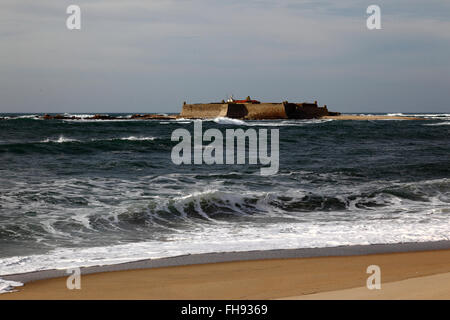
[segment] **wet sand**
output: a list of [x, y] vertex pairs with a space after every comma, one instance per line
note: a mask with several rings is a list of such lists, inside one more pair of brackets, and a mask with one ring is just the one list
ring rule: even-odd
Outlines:
[[400, 299], [405, 300], [423, 300], [427, 299], [440, 300], [450, 300], [450, 273], [444, 273], [435, 275], [407, 279], [399, 281], [389, 282], [381, 286], [381, 290], [368, 290], [367, 287], [363, 287], [341, 290], [320, 293], [293, 297], [288, 297], [282, 298], [288, 300], [396, 300]]
[[[321, 257], [274, 259], [225, 262], [116, 271], [86, 274], [81, 277], [81, 290], [67, 290], [66, 285], [67, 276], [28, 282], [16, 292], [0, 295], [0, 300], [5, 299], [283, 299], [302, 298], [323, 299], [368, 298], [405, 299], [449, 299], [450, 285], [450, 249], [425, 251], [380, 253], [374, 254], [329, 256]], [[368, 265], [378, 265], [381, 269], [382, 290], [369, 291], [365, 286], [369, 276], [366, 272]]]

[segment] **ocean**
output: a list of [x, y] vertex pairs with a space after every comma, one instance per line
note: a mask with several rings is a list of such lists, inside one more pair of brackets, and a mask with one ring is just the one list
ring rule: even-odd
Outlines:
[[450, 239], [450, 114], [421, 114], [424, 120], [411, 121], [391, 120], [364, 121], [314, 120], [245, 121], [222, 118], [202, 121], [203, 129], [215, 128], [220, 130], [258, 128], [279, 129], [279, 171], [275, 175], [261, 176], [260, 165], [174, 165], [171, 159], [171, 150], [178, 143], [171, 141], [171, 133], [179, 127], [193, 132], [194, 121], [185, 119], [169, 120], [131, 120], [128, 114], [121, 114], [122, 119], [110, 121], [74, 120], [37, 120], [34, 115], [0, 114], [0, 129], [0, 275], [69, 267], [112, 264], [143, 259], [199, 253], [298, 248], [311, 248], [368, 244], [440, 241]]

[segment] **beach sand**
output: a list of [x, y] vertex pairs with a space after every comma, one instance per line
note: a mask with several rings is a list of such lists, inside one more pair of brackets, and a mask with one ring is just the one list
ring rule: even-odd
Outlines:
[[338, 116], [327, 116], [321, 117], [321, 119], [325, 119], [344, 120], [427, 120], [427, 119], [415, 117], [399, 116], [376, 115], [340, 115]]
[[[49, 279], [30, 282], [19, 288], [17, 292], [0, 295], [0, 300], [5, 299], [305, 299], [373, 299], [450, 299], [450, 250], [435, 250], [429, 251], [343, 256], [279, 259], [227, 262], [121, 271], [93, 273], [81, 276], [81, 290], [67, 290], [66, 285], [66, 277]], [[381, 269], [382, 290], [368, 290], [365, 286], [369, 275], [365, 272], [369, 265], [378, 265]]]
[[300, 296], [288, 297], [281, 298], [287, 300], [387, 300], [404, 299], [408, 300], [441, 299], [450, 300], [450, 273], [444, 273], [442, 274], [413, 278], [399, 281], [389, 282], [381, 286], [381, 290], [368, 290], [367, 287], [363, 287], [325, 292]]

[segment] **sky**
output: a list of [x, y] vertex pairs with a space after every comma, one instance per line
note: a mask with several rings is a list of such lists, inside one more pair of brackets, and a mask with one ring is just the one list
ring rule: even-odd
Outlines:
[[[117, 0], [1, 0], [0, 5], [0, 112], [111, 113], [115, 112], [166, 113], [180, 111], [183, 101], [190, 103], [219, 101], [232, 94], [236, 98], [250, 97], [267, 102], [289, 101], [293, 102], [318, 101], [320, 105], [326, 104], [330, 110], [344, 112], [450, 112], [450, 1], [446, 0], [338, 0]], [[366, 8], [373, 3], [381, 8], [381, 30], [368, 30]], [[66, 8], [73, 4], [81, 7], [81, 30], [68, 30]]]

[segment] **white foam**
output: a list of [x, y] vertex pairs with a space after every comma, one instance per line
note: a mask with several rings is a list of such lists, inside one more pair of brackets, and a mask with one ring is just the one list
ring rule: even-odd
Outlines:
[[95, 116], [92, 114], [76, 114], [64, 113], [64, 116], [67, 117], [74, 117], [82, 119], [91, 118]]
[[46, 254], [35, 255], [24, 257], [11, 257], [0, 259], [0, 274], [10, 274], [52, 269], [65, 269], [75, 267], [115, 264], [152, 258], [153, 259], [181, 255], [220, 252], [284, 249], [328, 247], [350, 245], [431, 241], [448, 240], [448, 226], [443, 223], [430, 223], [424, 224], [382, 219], [382, 218], [362, 221], [343, 221], [338, 225], [333, 221], [316, 224], [306, 223], [283, 223], [269, 224], [264, 228], [232, 228], [227, 224], [217, 224], [212, 227], [204, 226], [199, 228], [202, 232], [194, 233], [187, 232], [173, 233], [166, 242], [156, 241], [140, 242], [102, 247], [80, 248], [62, 248], [53, 250]]
[[250, 120], [246, 121], [224, 117], [218, 117], [212, 120], [204, 120], [207, 121], [214, 121], [215, 123], [228, 125], [251, 126], [273, 126], [277, 127], [288, 126], [302, 126], [310, 124], [316, 124], [334, 121], [334, 119], [302, 119], [294, 120], [296, 119], [276, 121], [270, 120]]
[[440, 113], [436, 113], [438, 114], [415, 114], [412, 116], [421, 116], [431, 118], [443, 118], [450, 117], [450, 114]]
[[144, 141], [153, 140], [156, 138], [154, 137], [144, 137], [128, 136], [130, 137], [126, 137], [120, 138], [120, 140], [137, 141]]
[[0, 278], [0, 294], [10, 292], [12, 292], [17, 291], [13, 289], [16, 287], [23, 286], [23, 284], [19, 282], [14, 281], [10, 281], [6, 280]]
[[450, 125], [450, 121], [446, 121], [446, 122], [435, 123], [431, 124], [424, 124], [424, 126], [441, 126]]
[[30, 114], [32, 115], [25, 115], [14, 117], [17, 119], [34, 119], [38, 117], [38, 115], [34, 114]]
[[450, 120], [450, 114], [440, 113], [436, 113], [438, 114], [408, 114], [404, 116], [406, 116], [423, 118], [427, 119], [442, 120]]
[[213, 120], [213, 121], [219, 124], [232, 125], [246, 125], [248, 124], [244, 121], [238, 119], [234, 119], [225, 117], [218, 117], [214, 119]]
[[24, 119], [41, 120], [40, 116], [35, 114], [29, 114], [25, 115], [17, 115], [1, 117], [0, 115], [0, 119], [9, 120]]
[[75, 122], [83, 122], [92, 123], [99, 122], [101, 123], [106, 122], [104, 123], [113, 122], [133, 122], [142, 121], [146, 121], [148, 120], [137, 119], [125, 118], [105, 119], [97, 119], [87, 118], [83, 118], [81, 119], [62, 119], [62, 121], [70, 123]]
[[[167, 213], [166, 207], [171, 204], [186, 218], [189, 214], [189, 206], [194, 206], [195, 210], [209, 221], [203, 223], [190, 219], [193, 228], [176, 229], [161, 240], [151, 240], [150, 236], [141, 242], [84, 248], [58, 248], [45, 254], [0, 258], [0, 275], [50, 269], [63, 269], [75, 267], [113, 264], [150, 258], [159, 258], [198, 253], [322, 247], [364, 244], [435, 241], [449, 239], [448, 209], [448, 179], [441, 179], [407, 183], [376, 180], [356, 186], [341, 186], [337, 191], [334, 184], [322, 186], [313, 191], [320, 195], [327, 195], [348, 201], [349, 210], [316, 210], [307, 212], [291, 210], [279, 216], [276, 210], [284, 210], [273, 205], [281, 194], [298, 202], [312, 190], [304, 189], [293, 179], [283, 179], [277, 187], [276, 193], [248, 192], [248, 186], [237, 186], [231, 192], [224, 188], [219, 178], [212, 181], [193, 180], [197, 173], [187, 174], [172, 173], [162, 176], [137, 177], [132, 180], [78, 177], [70, 179], [42, 182], [39, 187], [23, 182], [17, 182], [17, 190], [24, 192], [43, 190], [53, 193], [67, 194], [67, 190], [82, 188], [90, 192], [85, 196], [90, 205], [89, 212], [84, 208], [68, 208], [43, 202], [23, 203], [17, 196], [14, 201], [13, 195], [1, 194], [0, 199], [9, 211], [34, 209], [38, 206], [52, 210], [54, 214], [45, 229], [64, 240], [69, 235], [57, 233], [58, 212], [64, 212], [63, 218], [66, 222], [70, 217], [90, 228], [89, 216], [104, 216], [112, 218], [129, 211], [131, 203], [136, 207], [136, 200], [144, 200], [137, 205], [148, 209], [148, 200], [152, 199], [160, 207], [148, 211], [148, 215], [157, 214], [160, 208]], [[246, 214], [250, 212], [252, 220], [236, 222], [217, 218], [207, 210], [209, 204], [231, 208], [233, 212]], [[419, 195], [423, 193], [432, 195], [426, 201], [412, 200], [381, 191], [371, 195], [374, 190], [383, 190], [388, 187], [405, 189]], [[175, 184], [189, 186], [189, 195], [167, 187]], [[374, 202], [385, 206], [380, 209], [360, 208], [364, 202]], [[303, 179], [308, 179], [308, 170], [285, 173]], [[341, 178], [340, 174], [325, 173], [314, 176], [315, 180], [336, 175], [336, 180]], [[129, 200], [117, 205], [108, 200], [117, 199], [120, 194]], [[156, 198], [141, 196], [142, 189], [160, 195]], [[274, 218], [276, 222], [267, 222], [267, 217]]]
[[72, 142], [76, 142], [79, 140], [67, 138], [61, 135], [58, 139], [52, 139], [48, 138], [40, 142], [43, 143], [63, 143]]
[[[125, 115], [117, 116], [116, 118], [112, 119], [94, 119], [92, 118], [96, 115], [92, 114], [75, 114], [65, 113], [64, 116], [67, 117], [74, 117], [77, 119], [62, 119], [63, 121], [71, 123], [72, 122], [78, 122], [82, 121], [87, 122], [133, 122], [140, 121], [143, 119], [133, 119], [131, 114], [129, 115]], [[102, 115], [106, 116], [110, 116], [107, 114], [102, 114]]]
[[183, 118], [178, 118], [171, 121], [176, 121], [176, 122], [180, 121], [184, 121], [191, 122], [192, 120], [191, 119]]
[[[384, 115], [391, 116], [414, 117], [414, 118], [435, 119], [440, 119], [445, 120], [450, 119], [450, 114], [442, 113], [426, 113], [403, 113], [399, 112], [397, 113], [387, 113]], [[360, 114], [348, 114], [351, 115], [372, 116], [376, 116], [377, 114], [362, 113]]]
[[[156, 137], [148, 136], [150, 137], [140, 136], [131, 136], [127, 137], [121, 137], [105, 139], [92, 139], [89, 141], [111, 141], [115, 140], [132, 141], [151, 141], [156, 139]], [[64, 137], [65, 136], [61, 136], [57, 139], [52, 139], [48, 138], [40, 142], [43, 143], [59, 143], [76, 142], [80, 142], [80, 140], [73, 139]]]

